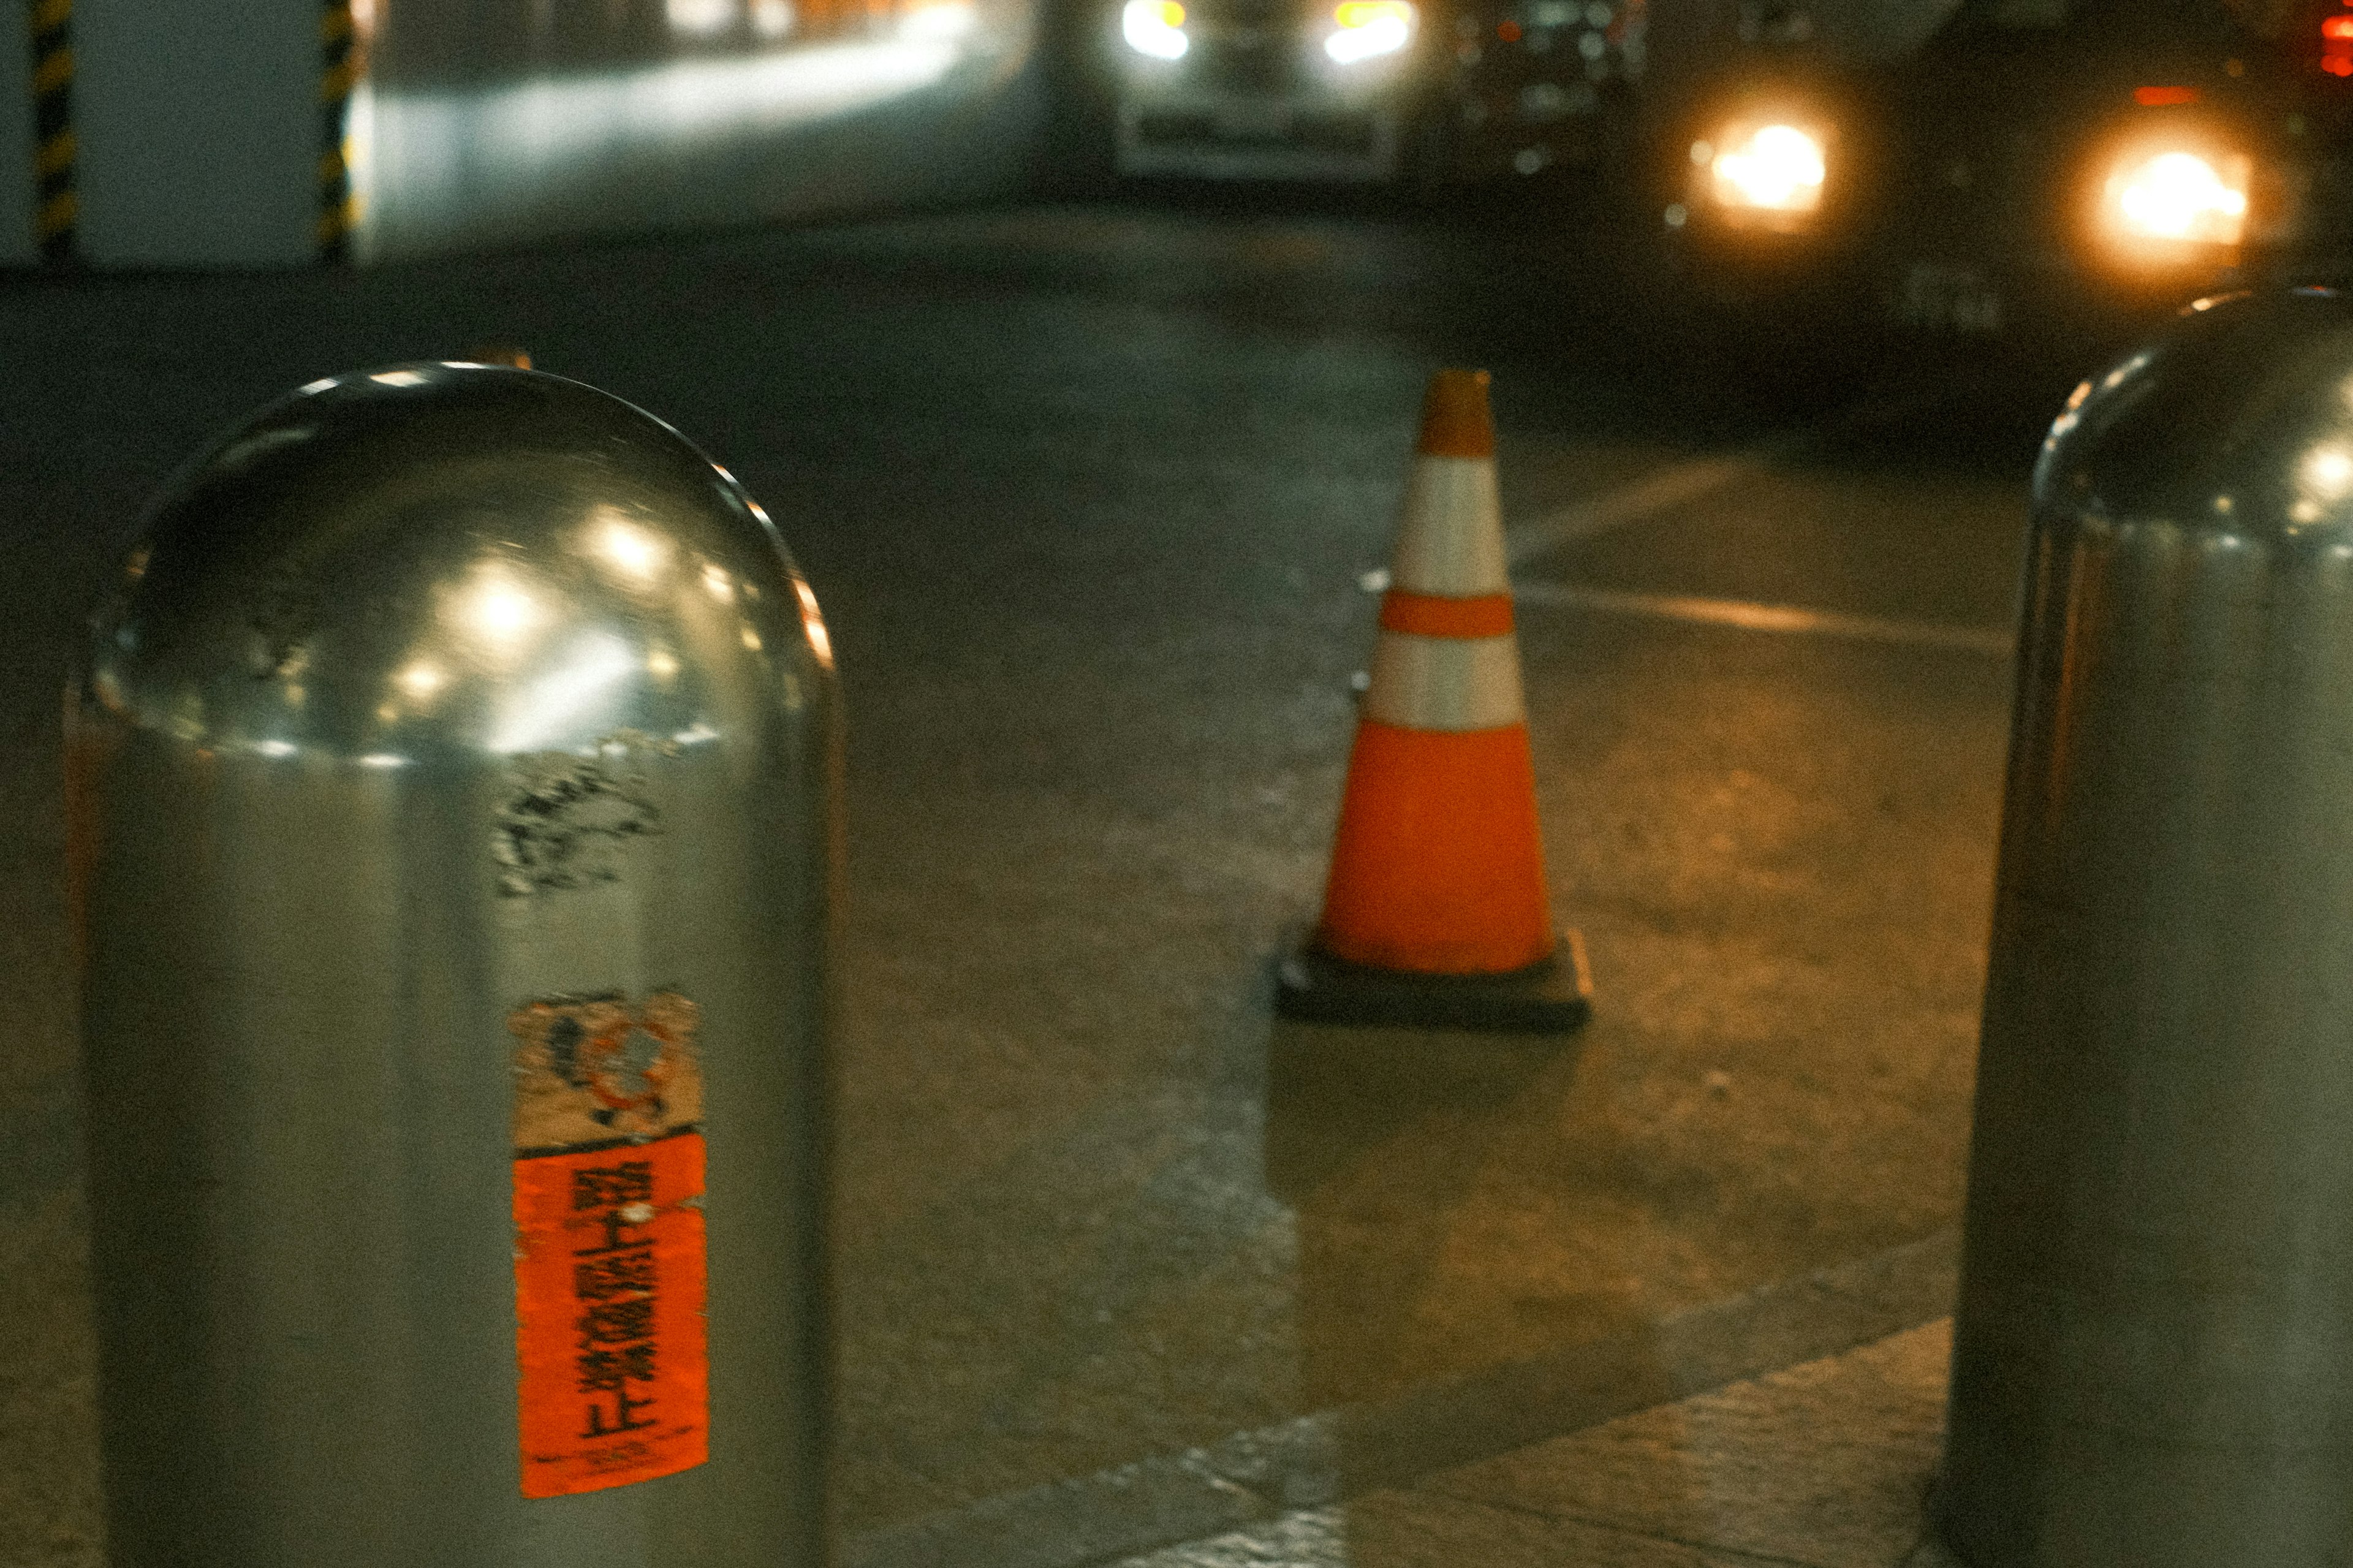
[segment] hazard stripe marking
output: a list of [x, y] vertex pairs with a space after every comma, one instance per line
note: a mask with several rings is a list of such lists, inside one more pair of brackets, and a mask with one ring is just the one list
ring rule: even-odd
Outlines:
[[322, 263], [333, 264], [348, 259], [350, 232], [355, 215], [347, 148], [350, 99], [364, 69], [350, 0], [323, 0], [320, 26], [322, 71], [319, 87], [321, 152], [317, 166], [317, 209], [314, 229], [317, 254]]
[[76, 62], [70, 41], [71, 0], [44, 0], [29, 8], [34, 144], [33, 155], [35, 228], [43, 259], [52, 266], [69, 265], [74, 258], [79, 205], [75, 188], [78, 143], [72, 129], [71, 100]]

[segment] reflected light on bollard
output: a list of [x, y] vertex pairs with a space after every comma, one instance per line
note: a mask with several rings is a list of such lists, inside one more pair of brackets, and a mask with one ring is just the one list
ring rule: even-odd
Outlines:
[[175, 484], [102, 605], [68, 700], [71, 884], [86, 970], [84, 1030], [110, 1558], [121, 1568], [821, 1568], [827, 936], [839, 767], [835, 684], [812, 597], [750, 498], [667, 426], [588, 387], [518, 369], [431, 363], [322, 381], [256, 417]]
[[2055, 425], [2039, 465], [1977, 1097], [1939, 1527], [1970, 1568], [2332, 1568], [2353, 1558], [2353, 307], [2322, 291], [2203, 301], [2158, 341], [2081, 388]]

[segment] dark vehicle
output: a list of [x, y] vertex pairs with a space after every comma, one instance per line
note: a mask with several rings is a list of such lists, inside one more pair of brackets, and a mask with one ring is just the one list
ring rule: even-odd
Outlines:
[[1226, 178], [1440, 182], [1516, 174], [1601, 160], [1630, 139], [1633, 83], [1641, 77], [1645, 0], [1124, 0], [1105, 44], [1110, 64], [1117, 173]]
[[2268, 281], [2338, 281], [2353, 251], [2353, 184], [2348, 173], [2348, 73], [2353, 73], [2353, 0], [2298, 5], [2254, 21], [2214, 0], [1968, 0], [1912, 58], [1867, 74], [1782, 51], [1758, 51], [1707, 94], [1674, 136], [1662, 218], [1688, 284], [1717, 302], [1806, 301], [1851, 312], [1862, 299], [1903, 323], [1978, 334], [2021, 329], [2028, 319], [2106, 326], [2177, 307], [2203, 294]]

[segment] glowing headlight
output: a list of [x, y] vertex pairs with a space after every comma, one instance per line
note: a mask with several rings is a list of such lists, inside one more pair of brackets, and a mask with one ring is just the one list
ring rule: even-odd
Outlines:
[[1724, 206], [1782, 213], [1810, 213], [1819, 208], [1826, 171], [1823, 145], [1816, 136], [1787, 123], [1732, 127], [1720, 140], [1709, 163], [1714, 198]]
[[1159, 59], [1173, 60], [1181, 58], [1190, 46], [1183, 26], [1187, 14], [1184, 5], [1176, 0], [1127, 0], [1122, 14], [1122, 31], [1126, 43], [1138, 52]]
[[1332, 14], [1336, 29], [1325, 38], [1324, 48], [1335, 62], [1345, 65], [1401, 50], [1409, 42], [1417, 13], [1409, 0], [1342, 0]]
[[2113, 235], [2126, 240], [2233, 245], [2241, 240], [2247, 211], [2250, 161], [2242, 155], [2212, 160], [2181, 150], [2155, 153], [2141, 152], [2128, 156], [2118, 164], [2106, 182], [2102, 218]]

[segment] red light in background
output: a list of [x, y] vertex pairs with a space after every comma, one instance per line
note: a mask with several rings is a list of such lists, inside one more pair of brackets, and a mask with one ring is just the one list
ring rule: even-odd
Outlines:
[[[1506, 42], [1517, 42], [1522, 35], [1522, 29], [1516, 21], [1506, 20], [1499, 24], [1497, 30], [1497, 37]], [[2347, 4], [2353, 4], [2353, 0], [2347, 0]]]
[[2135, 89], [2134, 97], [2137, 103], [2146, 107], [2152, 107], [2194, 103], [2200, 100], [2199, 89], [2187, 86], [2142, 86]]
[[2353, 57], [2337, 56], [2326, 58], [2321, 62], [2324, 72], [2341, 77], [2353, 77]]
[[2323, 37], [2333, 39], [2353, 39], [2353, 16], [2337, 16], [2325, 19], [2322, 26]]

